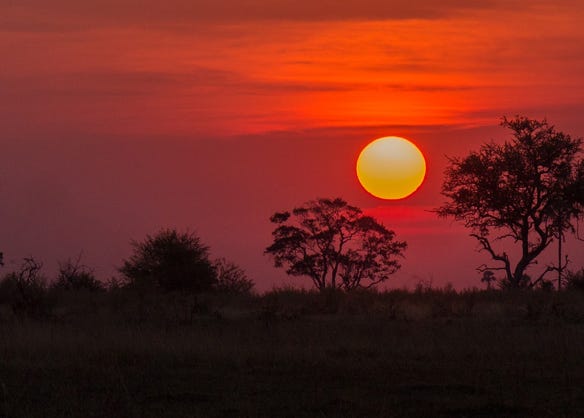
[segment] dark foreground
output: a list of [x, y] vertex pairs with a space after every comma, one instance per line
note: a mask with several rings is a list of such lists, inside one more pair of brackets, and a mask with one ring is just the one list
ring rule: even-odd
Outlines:
[[13, 320], [0, 323], [0, 417], [11, 417], [451, 417], [579, 417], [584, 409], [584, 322], [580, 316], [545, 315], [534, 317], [526, 310], [511, 311], [494, 302], [478, 311], [458, 316], [433, 314], [419, 304], [406, 304], [401, 315], [346, 313], [298, 315], [281, 315], [265, 310], [258, 313], [227, 311], [220, 315], [199, 315], [186, 322], [151, 321], [95, 316], [89, 319]]

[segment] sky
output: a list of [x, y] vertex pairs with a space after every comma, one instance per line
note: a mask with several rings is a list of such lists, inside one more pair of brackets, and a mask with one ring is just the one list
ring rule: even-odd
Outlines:
[[[443, 201], [439, 191], [448, 156], [463, 156], [486, 142], [508, 140], [509, 134], [499, 126], [502, 115], [546, 118], [559, 129], [576, 137], [584, 137], [584, 6], [580, 0], [447, 0], [443, 1], [369, 0], [322, 1], [286, 0], [94, 0], [86, 3], [75, 0], [8, 0], [0, 3], [0, 246], [10, 271], [27, 255], [41, 259], [50, 273], [60, 261], [80, 255], [101, 279], [109, 279], [131, 251], [129, 243], [167, 227], [194, 230], [211, 249], [213, 257], [226, 257], [243, 267], [261, 290], [311, 280], [285, 277], [262, 252], [271, 241], [270, 215], [319, 197], [341, 197], [379, 219], [409, 244], [402, 269], [388, 285], [412, 287], [421, 280], [441, 286], [449, 282], [460, 288], [480, 285], [476, 267], [488, 260], [463, 228], [428, 212]], [[399, 135], [414, 141], [427, 157], [427, 179], [415, 194], [399, 202], [376, 199], [362, 189], [355, 175], [356, 158], [363, 147], [377, 137]], [[572, 242], [569, 247], [574, 268], [584, 265], [582, 243]]]

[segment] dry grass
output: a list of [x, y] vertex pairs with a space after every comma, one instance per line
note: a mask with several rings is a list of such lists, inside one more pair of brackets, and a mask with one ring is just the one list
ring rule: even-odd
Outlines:
[[[108, 295], [91, 306], [59, 306], [69, 313], [47, 320], [6, 319], [0, 323], [0, 416], [11, 417], [275, 417], [351, 416], [360, 417], [487, 417], [576, 417], [584, 407], [584, 323], [582, 294], [538, 294], [423, 292], [418, 293], [392, 292], [383, 294], [319, 295], [286, 290], [255, 298], [198, 300], [198, 304], [208, 307], [191, 316], [183, 313], [193, 300], [173, 297], [171, 307], [166, 298], [151, 297], [141, 301], [126, 295]], [[75, 314], [75, 310], [86, 309], [83, 315]]]

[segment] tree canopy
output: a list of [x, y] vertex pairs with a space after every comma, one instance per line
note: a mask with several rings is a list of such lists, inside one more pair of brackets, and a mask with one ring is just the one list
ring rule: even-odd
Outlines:
[[[583, 213], [582, 194], [584, 180], [584, 164], [581, 158], [582, 141], [557, 130], [545, 120], [541, 121], [519, 116], [512, 119], [503, 118], [502, 126], [511, 130], [513, 138], [501, 144], [490, 142], [463, 158], [450, 158], [441, 192], [448, 200], [434, 211], [440, 216], [453, 218], [471, 229], [471, 235], [497, 264], [489, 267], [485, 265], [482, 270], [504, 270], [506, 283], [512, 287], [520, 287], [524, 284], [533, 285], [533, 281], [525, 281], [525, 271], [550, 244], [555, 239], [559, 239], [564, 231], [574, 230], [574, 221]], [[510, 256], [500, 248], [496, 248], [498, 241], [509, 239], [520, 246], [521, 251], [517, 261], [513, 264]], [[539, 278], [552, 269], [548, 266]]]
[[132, 246], [134, 251], [130, 258], [124, 261], [120, 271], [126, 278], [130, 286], [139, 287], [157, 287], [166, 291], [181, 291], [198, 292], [211, 290], [216, 281], [216, 273], [213, 265], [209, 258], [208, 249], [193, 232], [180, 233], [173, 229], [159, 231], [155, 236], [148, 235], [144, 241], [133, 241]]
[[361, 209], [350, 205], [341, 198], [331, 199], [322, 198], [308, 202], [290, 211], [276, 213], [269, 219], [277, 226], [272, 234], [274, 241], [264, 252], [272, 256], [276, 267], [284, 267], [289, 275], [309, 277], [317, 289], [322, 290], [328, 288], [349, 290], [359, 287], [370, 287], [386, 280], [401, 267], [399, 260], [407, 246], [405, 242], [395, 240], [395, 233], [370, 216], [364, 215]]

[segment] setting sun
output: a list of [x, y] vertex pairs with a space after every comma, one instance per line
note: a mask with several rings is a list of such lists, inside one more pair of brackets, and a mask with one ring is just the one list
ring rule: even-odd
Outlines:
[[426, 165], [424, 157], [420, 150], [411, 142], [403, 138], [394, 136], [380, 138], [368, 144], [361, 152], [358, 158], [356, 168], [358, 179], [365, 190], [374, 196], [383, 199], [402, 199], [414, 193], [422, 183], [425, 177]]

